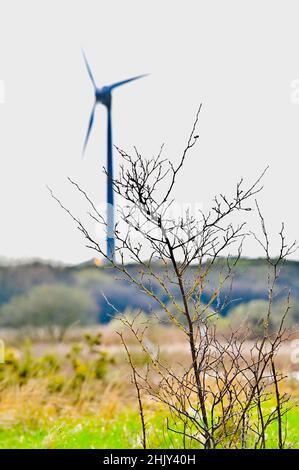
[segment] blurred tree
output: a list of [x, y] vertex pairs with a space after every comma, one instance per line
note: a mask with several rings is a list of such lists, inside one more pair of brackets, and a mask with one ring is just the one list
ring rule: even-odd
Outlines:
[[30, 327], [46, 327], [55, 339], [62, 340], [67, 329], [74, 323], [87, 324], [95, 323], [97, 319], [98, 308], [90, 294], [77, 287], [73, 287], [61, 284], [48, 284], [37, 286], [32, 288], [28, 293], [14, 297], [10, 302], [2, 306], [0, 313], [0, 326], [17, 327], [29, 326]]
[[[240, 304], [231, 310], [228, 315], [227, 318], [232, 328], [238, 328], [243, 326], [249, 328], [255, 334], [263, 334], [264, 325], [262, 320], [266, 317], [268, 309], [268, 302], [264, 300], [252, 300], [252, 301]], [[282, 314], [285, 310], [286, 306], [283, 302], [278, 302], [272, 306], [272, 315], [269, 321], [269, 331], [272, 332], [278, 327]]]

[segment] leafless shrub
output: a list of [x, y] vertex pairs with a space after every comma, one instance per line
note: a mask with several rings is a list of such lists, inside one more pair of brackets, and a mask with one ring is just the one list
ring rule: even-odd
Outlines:
[[[269, 287], [268, 306], [263, 323], [263, 334], [248, 345], [246, 331], [233, 331], [224, 338], [217, 330], [217, 317], [230, 300], [229, 295], [222, 296], [223, 287], [231, 284], [234, 270], [242, 253], [242, 242], [247, 235], [244, 221], [235, 223], [234, 219], [254, 208], [256, 195], [262, 190], [261, 181], [266, 169], [255, 182], [246, 187], [242, 178], [237, 184], [233, 195], [229, 197], [221, 194], [215, 198], [210, 211], [194, 216], [188, 211], [177, 220], [169, 216], [175, 182], [189, 152], [198, 139], [197, 130], [200, 106], [187, 144], [177, 167], [163, 157], [163, 147], [157, 157], [144, 160], [135, 148], [134, 156], [118, 149], [123, 161], [119, 175], [113, 182], [114, 192], [126, 202], [119, 210], [119, 219], [125, 223], [126, 230], [120, 230], [118, 223], [115, 228], [117, 262], [108, 259], [118, 271], [157, 302], [157, 306], [163, 313], [162, 317], [156, 316], [158, 323], [165, 318], [184, 333], [190, 352], [189, 366], [181, 365], [170, 366], [159, 354], [159, 348], [151, 348], [147, 340], [147, 325], [142, 326], [133, 319], [119, 318], [130, 331], [148, 358], [147, 366], [144, 371], [135, 365], [122, 335], [121, 338], [127, 353], [137, 394], [143, 434], [143, 446], [146, 447], [146, 423], [142, 401], [143, 392], [168, 407], [170, 415], [167, 425], [170, 430], [181, 435], [183, 447], [196, 446], [203, 448], [267, 448], [267, 431], [276, 432], [277, 447], [284, 448], [286, 436], [285, 419], [289, 406], [289, 397], [279, 389], [283, 377], [276, 367], [275, 358], [286, 335], [284, 323], [289, 307], [289, 295], [278, 329], [270, 334], [268, 328], [280, 266], [295, 247], [286, 245], [283, 225], [280, 233], [281, 247], [277, 258], [273, 259], [269, 253], [269, 242], [264, 219], [256, 202], [261, 223], [263, 239], [256, 238], [264, 249], [269, 266]], [[52, 193], [62, 208], [68, 212], [88, 242], [88, 246], [107, 259], [104, 248], [91, 234], [84, 223], [72, 214]], [[90, 205], [89, 217], [106, 228], [106, 222], [84, 190], [76, 183], [70, 180]], [[210, 285], [210, 275], [217, 266], [220, 279], [215, 287]], [[232, 258], [226, 253], [233, 244], [238, 245], [238, 255]], [[134, 270], [128, 267], [128, 259], [139, 268]], [[179, 301], [173, 292], [173, 287], [179, 291]], [[136, 243], [136, 232], [142, 240]], [[153, 287], [158, 284], [160, 293]]]

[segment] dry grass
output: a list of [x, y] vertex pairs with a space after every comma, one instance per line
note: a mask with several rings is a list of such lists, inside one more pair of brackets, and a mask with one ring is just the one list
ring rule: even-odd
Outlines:
[[[118, 335], [108, 326], [100, 327], [101, 335], [101, 344], [96, 346], [97, 353], [92, 353], [81, 339], [87, 333], [94, 335], [99, 331], [99, 327], [70, 332], [64, 343], [40, 342], [34, 341], [31, 348], [32, 352], [28, 367], [29, 371], [25, 381], [20, 371], [9, 376], [7, 363], [1, 366], [4, 373], [0, 379], [0, 430], [8, 430], [20, 425], [23, 430], [47, 429], [59, 422], [75, 423], [95, 418], [103, 423], [114, 423], [116, 418], [131, 409], [135, 417], [132, 426], [139, 430], [138, 415], [136, 408], [135, 390], [130, 379], [131, 371]], [[160, 327], [149, 331], [148, 340], [154, 344], [161, 344], [160, 353], [169, 364], [181, 367], [188, 362], [189, 352], [182, 335], [173, 328]], [[284, 343], [277, 360], [278, 367], [290, 378], [285, 381], [284, 388], [295, 400], [299, 398], [298, 381], [290, 375], [299, 367], [291, 362], [290, 343]], [[105, 372], [99, 379], [86, 371], [84, 379], [76, 382], [78, 373], [95, 361], [103, 352], [108, 353], [105, 357], [107, 361]], [[140, 369], [144, 369], [147, 359], [127, 332], [124, 333], [134, 361]], [[6, 345], [14, 345], [14, 352], [18, 366], [22, 372], [22, 365], [28, 351], [28, 345], [16, 347], [16, 338], [11, 334], [5, 338]], [[36, 361], [43, 364], [43, 357], [54, 357], [59, 364], [59, 371], [43, 369], [36, 373]], [[67, 357], [73, 346], [74, 340], [83, 347], [78, 357], [81, 361], [77, 369], [72, 366], [72, 359]], [[145, 407], [147, 416], [157, 413], [157, 404], [145, 397]], [[45, 447], [55, 446], [51, 436], [44, 443]], [[63, 376], [61, 388], [54, 388]], [[249, 351], [251, 345], [249, 341], [247, 345]]]

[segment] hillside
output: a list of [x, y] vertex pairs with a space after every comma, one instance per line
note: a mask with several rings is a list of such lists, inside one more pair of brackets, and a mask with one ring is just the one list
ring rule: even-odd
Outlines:
[[[114, 307], [121, 312], [130, 309], [141, 309], [146, 312], [150, 312], [157, 307], [154, 300], [149, 298], [136, 287], [131, 285], [125, 280], [115, 279], [120, 276], [115, 270], [107, 266], [98, 265], [93, 260], [76, 266], [65, 266], [36, 261], [30, 263], [5, 265], [0, 266], [0, 307], [10, 302], [13, 298], [29, 292], [33, 288], [39, 285], [63, 284], [78, 287], [88, 292], [95, 301], [98, 309], [98, 321], [106, 324], [114, 313]], [[268, 268], [264, 259], [241, 259], [235, 272], [232, 288], [228, 286], [221, 292], [222, 300], [229, 292], [230, 302], [221, 310], [224, 316], [237, 305], [247, 303], [254, 300], [265, 300], [267, 296], [267, 272]], [[294, 304], [299, 304], [299, 261], [289, 261], [283, 266], [278, 284], [277, 301], [290, 289]], [[220, 261], [209, 281], [211, 286], [216, 283], [221, 269], [225, 265]], [[128, 265], [127, 269], [133, 273], [138, 272], [138, 265]], [[162, 292], [158, 285], [151, 286], [165, 300]], [[173, 285], [172, 290], [174, 297], [178, 296], [177, 288]], [[191, 277], [194, 273], [194, 267], [187, 272]], [[157, 265], [158, 271], [163, 269]]]

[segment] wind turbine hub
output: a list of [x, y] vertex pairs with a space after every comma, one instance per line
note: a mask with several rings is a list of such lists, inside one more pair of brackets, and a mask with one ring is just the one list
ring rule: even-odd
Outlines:
[[110, 107], [111, 105], [111, 100], [112, 96], [111, 95], [111, 89], [110, 91], [109, 87], [102, 87], [104, 88], [96, 89], [95, 91], [95, 95], [96, 101], [101, 103], [107, 107]]

